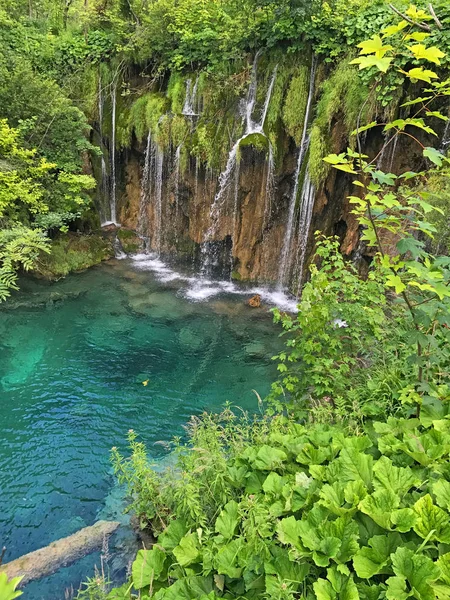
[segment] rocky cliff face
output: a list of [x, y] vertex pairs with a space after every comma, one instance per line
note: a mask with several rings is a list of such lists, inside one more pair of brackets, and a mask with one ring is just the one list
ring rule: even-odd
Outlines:
[[[167, 255], [191, 258], [201, 267], [202, 246], [210, 246], [209, 253], [218, 271], [230, 271], [236, 279], [270, 282], [278, 282], [289, 212], [296, 176], [296, 148], [287, 154], [283, 165], [275, 176], [273, 194], [269, 207], [267, 203], [267, 191], [268, 167], [265, 153], [248, 146], [243, 149], [239, 167], [239, 179], [224, 202], [214, 235], [209, 240], [208, 231], [211, 227], [211, 211], [219, 184], [219, 174], [191, 160], [185, 171], [177, 176], [173, 158], [169, 155], [165, 160], [162, 176], [161, 207], [161, 236], [159, 246], [154, 232], [158, 227], [158, 219], [152, 199], [142, 208], [143, 185], [145, 162], [145, 148], [136, 143], [124, 162], [124, 184], [118, 199], [119, 221], [123, 226], [138, 231], [149, 239], [149, 248]], [[310, 224], [307, 234], [305, 263], [309, 262], [313, 248], [314, 231], [320, 230], [325, 233], [339, 235], [344, 253], [350, 257], [354, 252], [359, 240], [358, 227], [346, 198], [350, 191], [349, 178], [331, 171], [324, 185], [316, 192]], [[299, 254], [299, 240], [293, 238], [291, 249], [293, 271]]]
[[[147, 248], [166, 256], [188, 259], [205, 275], [231, 276], [237, 279], [278, 283], [279, 287], [296, 291], [306, 276], [313, 251], [314, 231], [319, 230], [329, 235], [339, 235], [345, 256], [362, 258], [358, 228], [346, 198], [352, 192], [351, 175], [328, 169], [321, 159], [330, 152], [339, 153], [347, 147], [355, 114], [365, 93], [354, 71], [343, 65], [330, 74], [310, 57], [287, 65], [268, 61], [260, 65], [257, 56], [240, 77], [246, 84], [232, 94], [223, 92], [215, 81], [205, 81], [198, 75], [162, 83], [151, 91], [140, 91], [126, 106], [116, 95], [112, 95], [112, 106], [102, 106], [100, 112], [109, 121], [98, 125], [106, 158], [97, 172], [103, 214], [116, 214], [121, 225], [137, 231], [147, 242]], [[367, 153], [375, 157], [382, 140], [370, 136], [365, 143]], [[116, 151], [112, 152], [112, 140], [116, 141]]]

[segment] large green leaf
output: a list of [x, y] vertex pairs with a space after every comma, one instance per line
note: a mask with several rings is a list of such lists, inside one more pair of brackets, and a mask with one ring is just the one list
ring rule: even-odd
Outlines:
[[440, 479], [432, 484], [432, 489], [434, 496], [435, 494], [437, 504], [442, 508], [448, 511], [450, 508], [450, 482], [443, 479]]
[[275, 472], [271, 472], [267, 477], [262, 487], [264, 492], [271, 495], [276, 496], [281, 496], [283, 487], [288, 479], [282, 477]]
[[338, 460], [342, 466], [342, 470], [344, 481], [361, 480], [369, 488], [372, 482], [373, 460], [372, 456], [353, 449], [344, 448], [341, 452]]
[[436, 563], [440, 571], [440, 580], [444, 581], [448, 585], [450, 585], [450, 552], [440, 556]]
[[386, 489], [379, 489], [362, 500], [359, 505], [359, 509], [364, 513], [371, 517], [376, 523], [385, 529], [390, 529], [391, 523], [390, 524], [391, 514], [399, 505], [399, 497], [393, 491]]
[[238, 505], [236, 501], [232, 500], [226, 504], [216, 520], [215, 526], [216, 532], [220, 533], [226, 540], [232, 538], [235, 533], [239, 520], [238, 509]]
[[274, 470], [282, 465], [283, 461], [287, 460], [287, 455], [284, 451], [277, 448], [271, 447], [267, 445], [263, 445], [258, 451], [256, 456], [253, 462], [253, 466], [257, 469], [262, 470]]
[[180, 520], [174, 520], [169, 524], [163, 532], [158, 538], [158, 543], [162, 546], [167, 550], [173, 550], [179, 543], [183, 536], [187, 533], [187, 529], [184, 523]]
[[436, 540], [445, 543], [450, 543], [450, 521], [448, 513], [433, 504], [432, 497], [428, 494], [421, 498], [414, 504], [413, 509], [417, 515], [417, 519], [414, 526], [414, 531], [420, 536], [429, 540]]
[[410, 531], [416, 523], [417, 516], [413, 509], [409, 508], [401, 508], [392, 512], [391, 517], [391, 522], [395, 527], [397, 531], [404, 533]]
[[299, 543], [300, 533], [299, 521], [297, 521], [293, 515], [289, 517], [285, 518], [278, 522], [277, 529], [278, 538], [282, 544], [289, 544], [295, 546]]
[[411, 596], [419, 600], [435, 600], [435, 595], [432, 587], [432, 583], [437, 580], [440, 574], [440, 570], [436, 564], [429, 558], [422, 554], [418, 554], [406, 547], [399, 547], [391, 557], [394, 572], [397, 577], [392, 577], [387, 580], [388, 587], [386, 595], [388, 600], [405, 600]]
[[410, 468], [396, 467], [388, 457], [383, 456], [374, 464], [374, 485], [375, 489], [384, 489], [389, 490], [396, 494], [402, 496], [411, 489], [411, 488], [420, 484], [420, 479], [417, 478]]
[[400, 535], [395, 533], [391, 533], [385, 536], [375, 536], [369, 540], [369, 546], [360, 549], [353, 558], [353, 563], [357, 576], [363, 579], [370, 579], [375, 575], [383, 572], [390, 561], [390, 555], [401, 545], [402, 541]]
[[133, 585], [137, 590], [150, 585], [159, 578], [159, 576], [163, 573], [166, 556], [165, 552], [156, 546], [155, 546], [150, 550], [139, 550], [132, 566], [132, 575]]
[[313, 587], [317, 600], [361, 600], [356, 586], [351, 575], [340, 573], [335, 566], [327, 570], [327, 580], [320, 578], [313, 584]]
[[187, 566], [193, 563], [199, 558], [200, 554], [198, 546], [198, 534], [193, 532], [184, 536], [180, 541], [179, 545], [173, 550], [173, 554], [174, 554], [178, 562], [182, 566]]
[[155, 600], [198, 600], [205, 596], [210, 599], [209, 595], [213, 590], [212, 577], [190, 576], [177, 581], [168, 588], [161, 589], [154, 596]]
[[238, 538], [232, 541], [225, 546], [221, 547], [215, 558], [215, 567], [220, 575], [221, 574], [226, 575], [231, 578], [238, 578], [241, 576], [242, 570], [238, 565], [238, 554], [242, 544], [242, 540]]
[[264, 567], [266, 575], [276, 575], [283, 581], [294, 583], [297, 590], [298, 585], [302, 583], [308, 574], [310, 567], [306, 562], [302, 563], [297, 560], [294, 562], [289, 559], [288, 552], [284, 549], [274, 546], [272, 549], [273, 558], [265, 563]]

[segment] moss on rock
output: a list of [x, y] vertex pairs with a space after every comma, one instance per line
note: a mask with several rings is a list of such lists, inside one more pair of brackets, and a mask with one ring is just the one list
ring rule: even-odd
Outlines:
[[42, 254], [38, 261], [34, 273], [51, 280], [58, 279], [67, 275], [72, 272], [82, 271], [103, 261], [114, 257], [114, 250], [110, 239], [98, 234], [92, 234], [88, 235], [69, 233], [59, 237], [52, 241], [51, 250], [51, 254]]

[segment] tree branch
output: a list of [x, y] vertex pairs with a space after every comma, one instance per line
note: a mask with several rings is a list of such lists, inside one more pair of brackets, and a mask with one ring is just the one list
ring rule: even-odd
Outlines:
[[429, 10], [435, 22], [438, 29], [442, 30], [443, 28], [443, 27], [437, 16], [431, 3], [429, 3]]
[[419, 23], [415, 22], [411, 19], [402, 13], [391, 3], [390, 2], [389, 7], [403, 19], [413, 25], [417, 25], [420, 28], [428, 32], [431, 32], [431, 27], [428, 25], [424, 23]]

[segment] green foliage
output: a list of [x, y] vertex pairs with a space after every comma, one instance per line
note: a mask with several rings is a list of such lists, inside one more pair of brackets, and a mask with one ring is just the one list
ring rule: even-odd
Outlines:
[[51, 247], [47, 249], [48, 254], [40, 254], [33, 265], [33, 269], [41, 275], [49, 279], [58, 279], [67, 275], [72, 272], [76, 272], [84, 270], [114, 256], [114, 252], [110, 241], [102, 236], [93, 234], [89, 235], [76, 234], [68, 233], [70, 234], [60, 235], [52, 241]]
[[39, 256], [49, 252], [49, 241], [45, 232], [56, 228], [67, 229], [67, 224], [79, 215], [80, 210], [87, 204], [83, 190], [93, 187], [94, 181], [91, 177], [55, 170], [55, 165], [42, 158], [38, 158], [35, 150], [24, 149], [20, 144], [19, 131], [11, 128], [3, 118], [0, 123], [0, 300], [4, 300], [9, 294], [11, 289], [16, 289], [17, 272], [20, 267], [28, 271], [34, 267]]
[[[171, 104], [171, 111], [176, 114], [180, 114], [182, 111], [185, 99], [186, 91], [186, 84], [185, 79], [181, 77], [179, 73], [173, 70], [170, 77], [167, 88], [167, 95], [170, 100]], [[192, 84], [192, 80], [191, 78], [191, 86]]]
[[148, 92], [136, 100], [130, 108], [128, 125], [129, 129], [134, 131], [137, 138], [141, 140], [151, 131], [159, 142], [164, 142], [164, 126], [163, 119], [166, 114], [168, 106], [168, 99], [159, 93], [153, 92]]
[[[312, 412], [316, 420], [354, 420], [355, 429], [368, 416], [382, 416], [398, 409], [401, 390], [408, 380], [407, 360], [409, 345], [402, 327], [403, 313], [387, 304], [384, 285], [378, 273], [372, 271], [366, 280], [361, 280], [355, 268], [345, 262], [339, 251], [339, 241], [318, 236], [315, 263], [311, 267], [311, 280], [304, 286], [296, 317], [276, 310], [275, 320], [281, 322], [288, 338], [286, 350], [277, 356], [280, 379], [273, 386], [271, 401], [278, 412], [287, 406], [290, 411], [305, 417]], [[394, 374], [398, 368], [402, 373], [401, 382], [396, 381]]]
[[[330, 155], [325, 160], [336, 168], [357, 176], [354, 182], [361, 194], [349, 197], [354, 213], [363, 229], [362, 239], [376, 251], [376, 263], [384, 286], [395, 291], [409, 312], [411, 327], [410, 339], [416, 346], [416, 353], [408, 358], [416, 370], [416, 383], [404, 392], [402, 401], [416, 407], [418, 415], [424, 402], [434, 402], [445, 397], [450, 358], [448, 352], [450, 317], [450, 262], [447, 258], [434, 256], [426, 250], [424, 238], [434, 236], [435, 228], [428, 220], [428, 215], [436, 209], [426, 201], [427, 193], [410, 186], [414, 180], [419, 180], [424, 173], [407, 172], [400, 175], [385, 173], [377, 169], [375, 162], [360, 152], [348, 151], [339, 155]], [[416, 136], [427, 134], [428, 139], [436, 135], [428, 119], [437, 117], [445, 121], [449, 118], [432, 109], [434, 101], [450, 96], [450, 80], [441, 82], [437, 74], [426, 68], [426, 63], [440, 63], [443, 54], [438, 47], [428, 45], [429, 34], [423, 33], [423, 21], [432, 21], [433, 17], [411, 5], [405, 12], [408, 19], [383, 30], [383, 39], [377, 35], [359, 44], [360, 57], [353, 61], [361, 70], [375, 69], [375, 83], [380, 83], [385, 72], [393, 68], [406, 80], [413, 82], [420, 80], [427, 82], [427, 97], [412, 98], [403, 106], [414, 106], [414, 117], [398, 119], [383, 125], [385, 132], [391, 132], [394, 139], [405, 135], [410, 136], [422, 147], [423, 154], [435, 170], [450, 162], [436, 149], [419, 141]], [[376, 121], [355, 130], [360, 148], [359, 136], [362, 131], [377, 126]], [[401, 68], [396, 60], [399, 55], [405, 57]], [[413, 59], [420, 65], [411, 69], [408, 65]], [[396, 242], [394, 250], [391, 245], [392, 238]]]
[[[129, 461], [114, 451], [113, 460], [116, 470], [122, 473], [136, 504], [147, 514], [154, 514], [151, 523], [159, 537], [153, 549], [140, 551], [133, 566], [132, 577], [124, 598], [136, 598], [133, 589], [159, 600], [167, 598], [232, 598], [259, 599], [276, 598], [293, 600], [299, 596], [319, 600], [331, 598], [384, 598], [396, 600], [409, 597], [409, 590], [417, 589], [416, 598], [437, 598], [449, 593], [448, 561], [450, 490], [446, 457], [450, 447], [448, 416], [415, 419], [393, 418], [374, 424], [374, 435], [352, 435], [338, 426], [311, 424], [305, 426], [281, 416], [252, 422], [238, 418], [228, 409], [222, 414], [193, 420], [188, 446], [177, 446], [177, 467], [158, 474], [149, 469], [144, 448], [131, 433], [131, 453]], [[156, 502], [167, 507], [164, 516], [154, 509]], [[444, 414], [448, 413], [448, 400], [443, 406]]]
[[442, 169], [442, 170], [428, 174], [423, 182], [420, 186], [420, 193], [422, 198], [437, 209], [428, 215], [428, 219], [431, 224], [436, 230], [433, 237], [426, 240], [427, 248], [435, 255], [439, 255], [443, 254], [448, 256], [450, 253], [450, 204], [448, 200], [450, 196], [450, 171], [448, 167]]
[[12, 600], [22, 595], [22, 592], [17, 590], [16, 589], [22, 578], [20, 577], [8, 580], [6, 573], [0, 572], [0, 598], [3, 600]]
[[[363, 84], [356, 71], [348, 64], [348, 60], [346, 56], [337, 66], [334, 72], [325, 81], [321, 87], [321, 95], [317, 105], [315, 118], [311, 130], [311, 136], [309, 166], [311, 179], [315, 186], [319, 187], [325, 180], [329, 172], [329, 167], [323, 160], [331, 150], [332, 143], [330, 138], [332, 125], [338, 123], [338, 137], [347, 137], [353, 128], [358, 116], [360, 109], [367, 97], [367, 88]], [[368, 115], [368, 106], [363, 114]]]
[[291, 79], [284, 103], [282, 117], [287, 133], [293, 137], [297, 146], [300, 144], [303, 130], [309, 86], [309, 69], [305, 66], [301, 66], [297, 74]]

